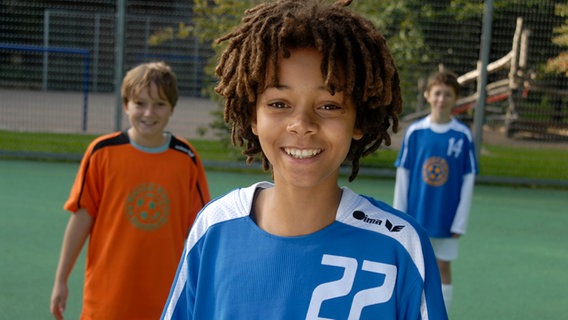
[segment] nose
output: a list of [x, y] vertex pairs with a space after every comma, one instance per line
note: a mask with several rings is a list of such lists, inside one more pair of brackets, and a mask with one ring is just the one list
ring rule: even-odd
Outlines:
[[317, 123], [315, 117], [313, 113], [307, 110], [301, 110], [297, 109], [292, 115], [289, 121], [287, 128], [289, 132], [301, 135], [313, 134], [317, 129]]
[[156, 109], [156, 107], [152, 104], [148, 104], [144, 111], [144, 115], [146, 116], [150, 116], [154, 114]]

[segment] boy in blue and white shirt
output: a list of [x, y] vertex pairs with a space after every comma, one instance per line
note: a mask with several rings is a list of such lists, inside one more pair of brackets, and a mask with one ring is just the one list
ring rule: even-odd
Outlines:
[[441, 273], [442, 289], [448, 310], [451, 303], [452, 294], [451, 273], [451, 262], [458, 257], [458, 238], [466, 232], [472, 199], [475, 176], [478, 171], [474, 145], [469, 128], [452, 116], [452, 109], [455, 105], [459, 92], [459, 85], [456, 76], [449, 72], [443, 71], [430, 76], [424, 95], [431, 108], [430, 115], [411, 124], [406, 131], [398, 157], [395, 163], [397, 170], [393, 207], [411, 215], [425, 228], [432, 242]]
[[381, 202], [338, 186], [339, 168], [346, 159], [352, 162], [351, 182], [356, 177], [361, 157], [376, 150], [384, 140], [390, 141], [388, 130], [392, 123], [394, 131], [402, 105], [398, 73], [384, 39], [371, 22], [345, 8], [345, 4], [331, 4], [316, 0], [285, 0], [265, 3], [245, 12], [241, 25], [220, 40], [229, 42], [216, 70], [219, 82], [215, 90], [225, 98], [225, 117], [232, 125], [234, 143], [247, 146], [244, 152], [250, 162], [259, 154], [265, 170], [271, 169], [274, 183], [260, 182], [249, 187], [235, 190], [211, 202], [201, 211], [191, 229], [162, 319], [430, 319], [447, 319], [441, 291], [439, 272], [428, 236], [413, 218]]

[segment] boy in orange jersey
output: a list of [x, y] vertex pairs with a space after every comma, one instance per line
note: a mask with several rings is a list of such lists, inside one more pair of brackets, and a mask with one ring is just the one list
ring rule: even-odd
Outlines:
[[51, 312], [56, 319], [62, 319], [69, 293], [67, 280], [87, 238], [89, 238], [81, 319], [158, 319], [166, 300], [183, 248], [185, 239], [198, 211], [211, 199], [204, 169], [193, 145], [165, 130], [178, 98], [176, 76], [167, 64], [160, 62], [140, 64], [128, 72], [124, 78], [121, 90], [124, 111], [131, 126], [128, 130], [104, 135], [94, 140], [89, 146], [83, 158], [69, 197], [63, 208], [72, 212], [64, 236], [60, 259], [51, 298]]

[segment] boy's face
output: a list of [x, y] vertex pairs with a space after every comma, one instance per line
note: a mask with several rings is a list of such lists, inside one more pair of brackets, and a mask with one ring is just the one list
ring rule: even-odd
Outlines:
[[[341, 92], [331, 95], [325, 86], [320, 67], [323, 57], [317, 50], [309, 48], [291, 49], [291, 57], [279, 60], [279, 85], [268, 88], [258, 96], [256, 107], [256, 115], [251, 124], [253, 133], [258, 136], [264, 153], [272, 165], [275, 184], [281, 183], [303, 187], [312, 187], [327, 183], [337, 186], [338, 169], [348, 153], [352, 139], [361, 139], [362, 133], [355, 128], [356, 108], [352, 101], [344, 98]], [[275, 71], [268, 69], [268, 77]]]
[[443, 119], [449, 119], [451, 115], [452, 109], [455, 105], [457, 100], [457, 95], [452, 87], [444, 84], [434, 84], [424, 95], [427, 101], [431, 107], [432, 114], [437, 116]]
[[161, 98], [156, 84], [151, 84], [149, 88], [142, 89], [138, 95], [130, 98], [128, 102], [123, 105], [124, 112], [128, 117], [131, 127], [129, 131], [130, 138], [139, 145], [147, 147], [156, 147], [160, 146], [164, 143], [163, 132], [168, 123], [170, 117], [173, 113], [173, 108], [167, 99]]

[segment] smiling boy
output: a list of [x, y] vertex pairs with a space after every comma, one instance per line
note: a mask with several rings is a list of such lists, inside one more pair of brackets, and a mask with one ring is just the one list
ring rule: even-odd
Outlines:
[[402, 104], [397, 70], [383, 37], [369, 21], [345, 8], [349, 1], [335, 4], [309, 0], [266, 2], [245, 12], [244, 20], [234, 31], [219, 40], [230, 41], [216, 69], [219, 82], [215, 90], [225, 98], [225, 117], [232, 125], [233, 143], [243, 146], [249, 162], [260, 154], [264, 168], [272, 172], [273, 182], [260, 182], [248, 187], [234, 190], [212, 202], [201, 211], [189, 235], [162, 319], [447, 319], [441, 293], [438, 269], [426, 234], [411, 218], [381, 202], [338, 185], [339, 168], [346, 159], [353, 164], [350, 181], [357, 176], [359, 158], [377, 149], [384, 140], [390, 141], [387, 130], [396, 123]]
[[122, 106], [131, 126], [128, 130], [106, 134], [95, 139], [87, 148], [64, 208], [72, 213], [65, 232], [51, 298], [51, 312], [55, 319], [63, 319], [69, 292], [67, 281], [84, 244], [88, 241], [81, 319], [155, 319], [159, 317], [183, 247], [184, 241], [197, 213], [210, 199], [204, 168], [196, 151], [189, 142], [165, 130], [176, 104], [178, 96], [176, 77], [169, 66], [161, 62], [151, 62], [136, 66], [127, 73], [122, 82]]

